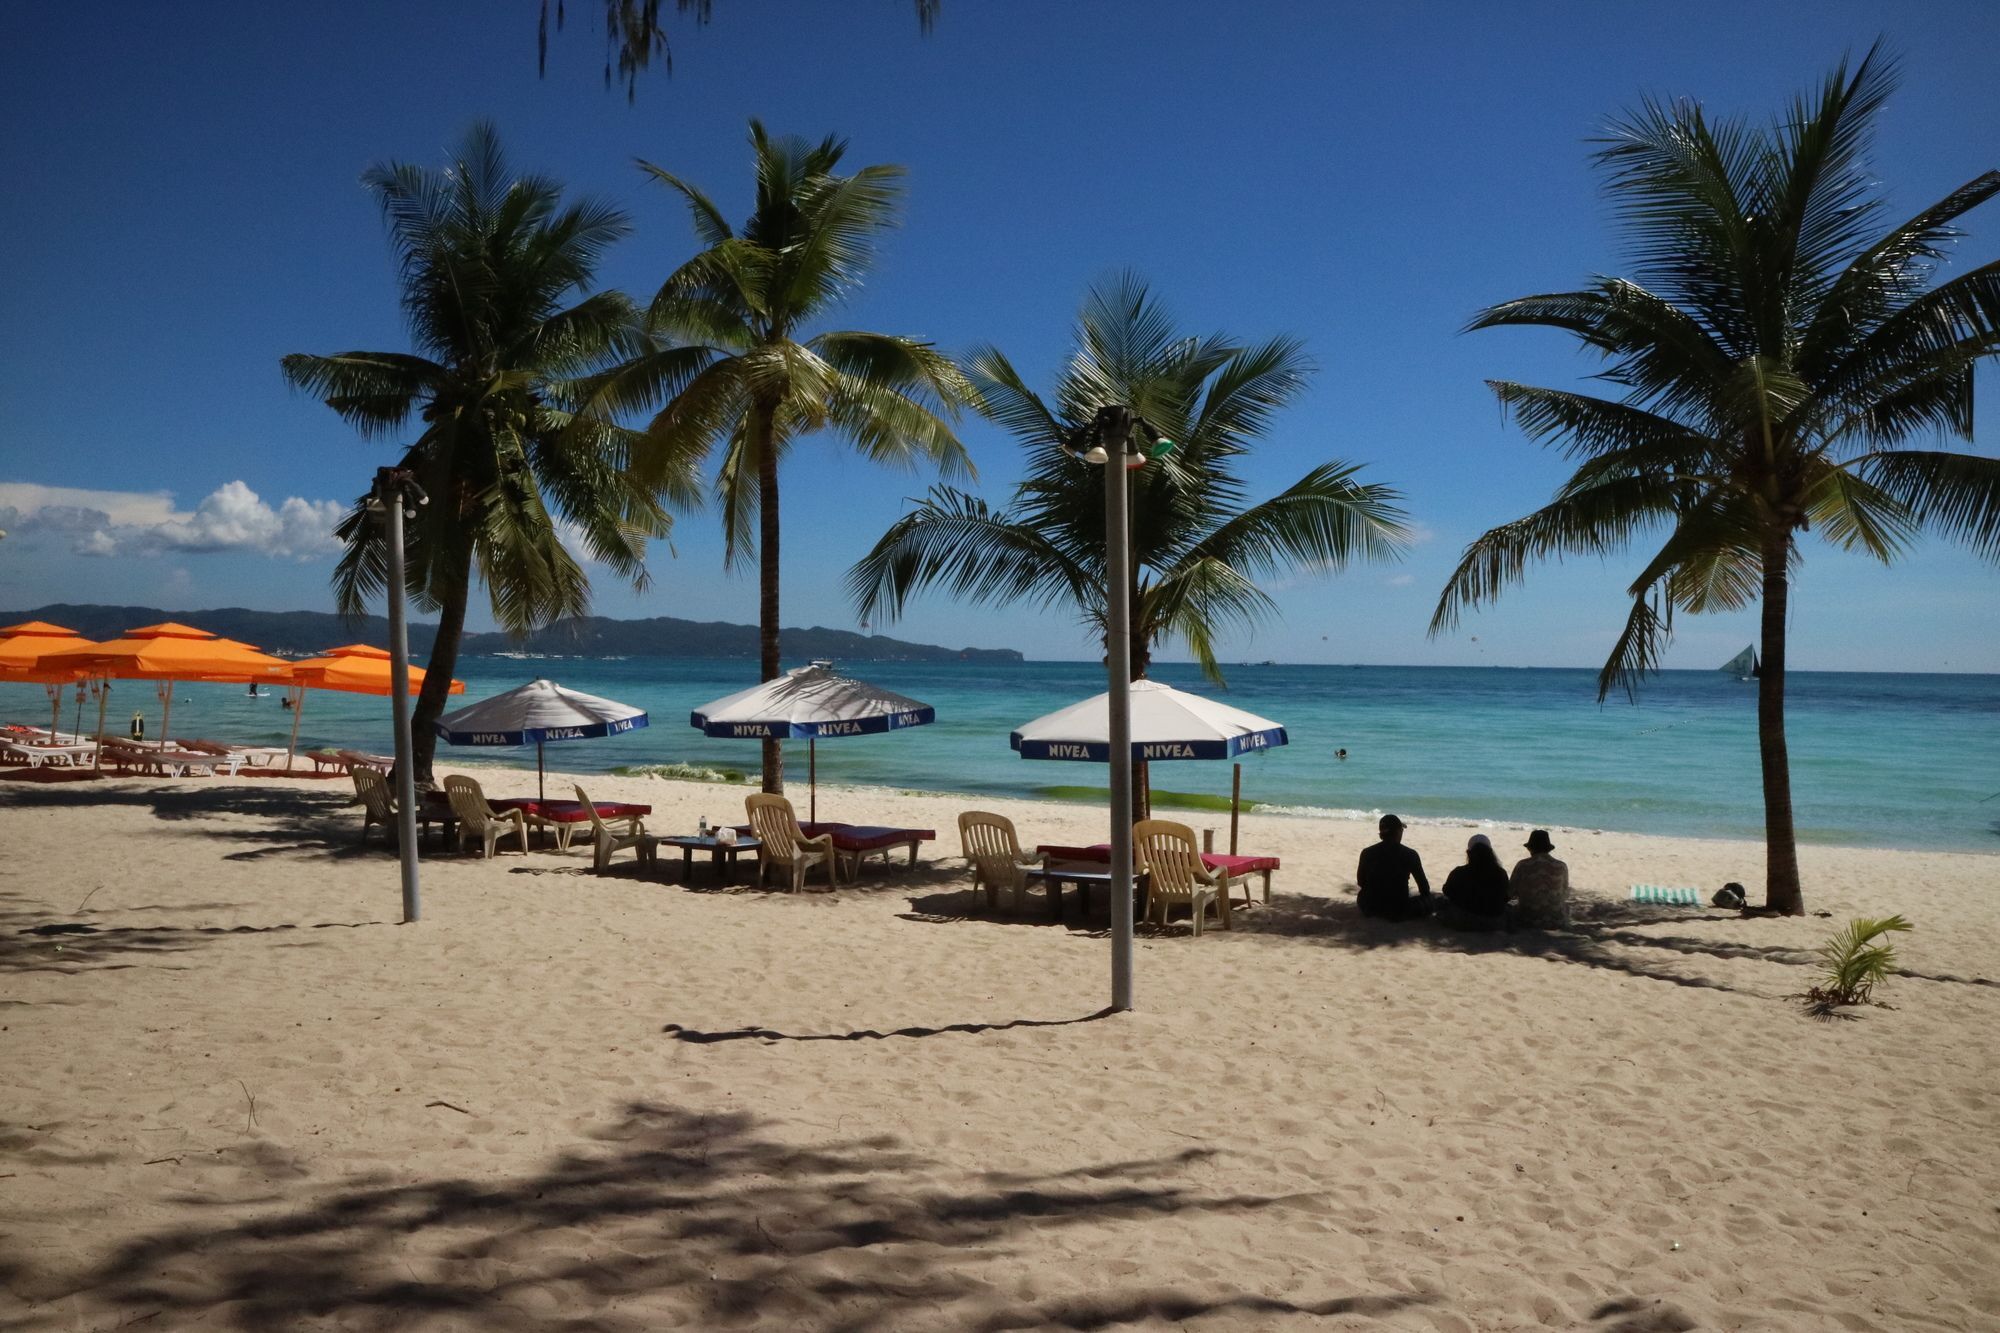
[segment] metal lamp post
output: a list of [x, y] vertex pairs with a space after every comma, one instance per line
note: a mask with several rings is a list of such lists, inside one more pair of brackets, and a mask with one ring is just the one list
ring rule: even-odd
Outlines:
[[1172, 446], [1154, 427], [1127, 405], [1106, 405], [1067, 441], [1070, 453], [1087, 463], [1106, 467], [1106, 571], [1107, 583], [1106, 662], [1108, 678], [1111, 851], [1109, 896], [1112, 927], [1112, 1010], [1125, 1011], [1133, 1008], [1134, 921], [1130, 712], [1131, 658], [1131, 577], [1127, 472], [1145, 464], [1148, 454], [1134, 447], [1135, 437], [1148, 443], [1156, 457]]
[[420, 903], [413, 749], [409, 703], [409, 654], [405, 607], [404, 518], [416, 516], [413, 508], [405, 509], [407, 503], [426, 504], [429, 500], [408, 469], [379, 468], [368, 504], [371, 511], [384, 520], [388, 547], [387, 606], [390, 634], [392, 709], [396, 763], [396, 795], [398, 807], [398, 843], [405, 923], [414, 923], [420, 919]]

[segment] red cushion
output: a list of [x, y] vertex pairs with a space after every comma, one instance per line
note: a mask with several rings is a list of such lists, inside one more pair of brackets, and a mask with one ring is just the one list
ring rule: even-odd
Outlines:
[[[1203, 853], [1203, 860], [1206, 867], [1223, 869], [1232, 876], [1280, 869], [1280, 858], [1269, 856], [1239, 855], [1234, 856], [1214, 853]], [[1037, 847], [1038, 852], [1060, 861], [1108, 862], [1110, 857], [1110, 845], [1101, 843], [1086, 847], [1043, 844]]]
[[[589, 815], [582, 803], [574, 800], [552, 800], [536, 802], [516, 802], [522, 807], [552, 822], [569, 823], [587, 822]], [[599, 801], [593, 803], [600, 819], [622, 819], [630, 817], [642, 817], [652, 813], [651, 805]]]
[[914, 842], [935, 840], [935, 830], [898, 828], [882, 826], [857, 826], [836, 824], [816, 826], [832, 834], [835, 847], [844, 851], [866, 851], [898, 846]]

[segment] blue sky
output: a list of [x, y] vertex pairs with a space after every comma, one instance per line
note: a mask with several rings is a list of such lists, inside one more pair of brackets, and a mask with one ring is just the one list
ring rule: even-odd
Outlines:
[[[1566, 384], [1591, 368], [1555, 333], [1456, 331], [1478, 306], [1617, 268], [1583, 141], [1643, 92], [1700, 97], [1713, 111], [1762, 115], [1881, 34], [1902, 54], [1905, 82], [1885, 115], [1875, 161], [1900, 215], [1999, 162], [2000, 84], [1990, 74], [2000, 15], [1992, 4], [1251, 4], [947, 0], [935, 35], [922, 39], [905, 0], [762, 4], [721, 0], [711, 28], [677, 28], [674, 75], [643, 78], [635, 106], [602, 89], [595, 3], [579, 0], [537, 79], [534, 0], [115, 7], [116, 28], [87, 27], [62, 5], [14, 6], [0, 54], [0, 264], [0, 509], [14, 509], [0, 553], [0, 609], [64, 600], [280, 609], [328, 607], [325, 518], [389, 456], [279, 380], [282, 353], [404, 347], [391, 261], [360, 172], [385, 157], [433, 164], [474, 118], [496, 119], [516, 162], [627, 206], [639, 228], [606, 267], [605, 284], [646, 295], [695, 245], [682, 212], [631, 166], [644, 156], [704, 185], [736, 216], [748, 208], [746, 124], [852, 138], [851, 162], [900, 162], [910, 169], [907, 217], [841, 324], [924, 336], [954, 350], [993, 341], [1041, 385], [1052, 380], [1086, 285], [1125, 265], [1143, 272], [1191, 330], [1304, 337], [1320, 372], [1255, 461], [1267, 491], [1336, 456], [1403, 490], [1425, 539], [1403, 564], [1285, 582], [1282, 620], [1223, 648], [1227, 659], [1440, 664], [1597, 665], [1620, 625], [1635, 557], [1545, 569], [1450, 638], [1425, 637], [1429, 609], [1460, 548], [1480, 530], [1544, 503], [1565, 469], [1503, 425], [1483, 378]], [[1892, 571], [1812, 545], [1793, 607], [1795, 667], [2000, 671], [1999, 573], [1960, 550], [1929, 540]], [[785, 622], [854, 626], [840, 576], [929, 478], [875, 471], [827, 442], [802, 449], [786, 480]], [[722, 571], [716, 517], [684, 517], [644, 597], [600, 577], [595, 602], [602, 613], [752, 620], [755, 584]], [[890, 632], [934, 642], [1020, 647], [1036, 658], [1098, 653], [1062, 616], [963, 606], [930, 596]], [[1712, 666], [1755, 636], [1749, 615], [1684, 620], [1670, 666]], [[963, 434], [995, 499], [1019, 471], [1017, 448], [993, 427], [970, 421]], [[1968, 261], [2000, 256], [2000, 206], [1972, 216]], [[2000, 448], [1990, 423], [1974, 448]]]

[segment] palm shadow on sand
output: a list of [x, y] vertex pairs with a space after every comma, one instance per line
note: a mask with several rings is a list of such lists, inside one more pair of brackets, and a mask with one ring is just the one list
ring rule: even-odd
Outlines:
[[1190, 1215], [1326, 1209], [1322, 1197], [1221, 1194], [1195, 1188], [1186, 1173], [1214, 1156], [1213, 1149], [1043, 1173], [979, 1171], [920, 1157], [890, 1134], [796, 1144], [746, 1113], [710, 1114], [639, 1101], [580, 1143], [524, 1175], [425, 1179], [354, 1178], [320, 1187], [290, 1180], [284, 1193], [228, 1208], [227, 1196], [198, 1196], [213, 1215], [134, 1235], [69, 1271], [39, 1271], [19, 1262], [8, 1276], [13, 1291], [39, 1304], [1, 1327], [20, 1331], [73, 1327], [80, 1307], [132, 1322], [280, 1331], [334, 1316], [343, 1328], [380, 1331], [437, 1321], [459, 1327], [607, 1332], [665, 1326], [711, 1327], [756, 1322], [787, 1328], [854, 1331], [885, 1328], [1098, 1329], [1149, 1319], [1185, 1319], [1208, 1313], [1380, 1315], [1436, 1301], [1433, 1293], [1400, 1290], [1296, 1300], [1234, 1290], [1147, 1286], [1050, 1299], [1021, 1294], [1018, 1276], [981, 1276], [987, 1260], [1045, 1249], [1053, 1229], [1108, 1222], [1135, 1225]]

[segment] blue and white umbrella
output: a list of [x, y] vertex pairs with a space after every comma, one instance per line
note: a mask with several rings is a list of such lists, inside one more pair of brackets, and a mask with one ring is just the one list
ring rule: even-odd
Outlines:
[[[1131, 761], [1149, 761], [1230, 759], [1288, 743], [1284, 725], [1206, 697], [1182, 692], [1162, 683], [1141, 679], [1130, 684]], [[1025, 758], [1105, 763], [1111, 758], [1109, 735], [1109, 694], [1100, 694], [1024, 724], [1010, 735], [1010, 746]]]
[[646, 727], [649, 719], [643, 710], [560, 686], [546, 679], [538, 679], [442, 716], [434, 725], [438, 735], [453, 745], [512, 747], [534, 744], [537, 750], [538, 790], [544, 796], [543, 747], [546, 742], [598, 738], [616, 735]]
[[[1131, 760], [1145, 762], [1235, 759], [1289, 743], [1284, 725], [1203, 696], [1183, 692], [1161, 683], [1141, 678], [1130, 685]], [[1103, 693], [1035, 719], [1010, 734], [1010, 746], [1024, 758], [1105, 763], [1111, 759], [1109, 693]], [[1239, 765], [1232, 778], [1231, 848], [1234, 852], [1241, 775]]]
[[935, 710], [931, 706], [874, 685], [838, 674], [827, 661], [817, 661], [777, 678], [714, 701], [690, 713], [690, 724], [711, 737], [730, 739], [806, 739], [809, 743], [809, 772], [812, 792], [809, 819], [816, 818], [816, 743], [818, 739], [886, 733], [935, 721]]

